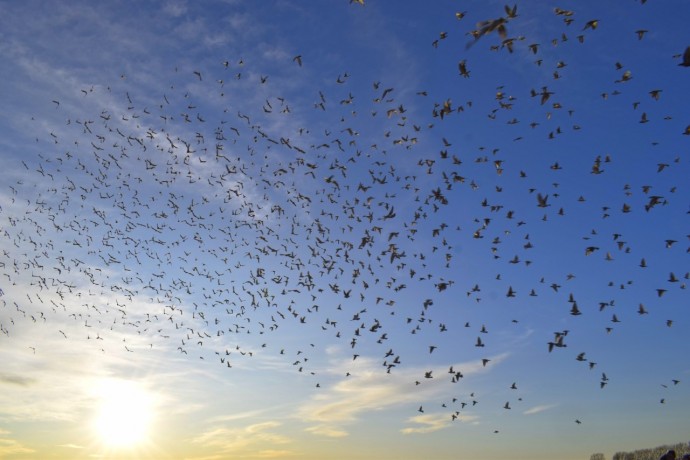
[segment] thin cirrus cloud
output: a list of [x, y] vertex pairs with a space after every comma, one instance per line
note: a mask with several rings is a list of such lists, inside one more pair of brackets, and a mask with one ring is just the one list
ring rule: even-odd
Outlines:
[[[301, 420], [315, 424], [306, 429], [309, 433], [330, 437], [346, 437], [349, 433], [345, 426], [353, 424], [369, 413], [417, 404], [422, 399], [431, 399], [444, 392], [444, 379], [427, 379], [420, 385], [415, 384], [426, 370], [422, 368], [411, 368], [388, 374], [377, 372], [378, 363], [372, 358], [358, 358], [358, 370], [350, 376], [335, 384], [324, 392], [313, 397], [297, 411]], [[442, 422], [440, 414], [430, 414], [426, 417], [422, 416], [413, 417], [407, 421], [424, 426], [403, 429], [404, 433], [429, 432], [444, 428], [452, 419], [450, 413], [446, 413]], [[461, 369], [465, 378], [484, 372], [488, 372], [492, 366], [484, 367], [481, 363], [469, 362], [452, 364], [455, 369]], [[490, 358], [494, 366], [507, 358], [508, 352]], [[478, 420], [475, 416], [465, 415], [457, 418], [462, 421], [471, 422]], [[345, 366], [344, 362], [329, 367], [333, 369], [341, 369]]]
[[7, 456], [13, 455], [17, 455], [30, 454], [36, 451], [24, 446], [19, 442], [11, 437], [10, 438], [11, 432], [0, 428], [0, 458]]
[[243, 427], [215, 427], [192, 439], [192, 443], [201, 445], [214, 450], [218, 453], [231, 453], [235, 456], [251, 452], [253, 456], [268, 458], [292, 455], [290, 450], [274, 448], [292, 443], [290, 438], [277, 432], [283, 423], [275, 421], [267, 421]]
[[549, 404], [547, 405], [541, 405], [535, 406], [524, 411], [523, 414], [526, 415], [531, 415], [543, 412], [549, 410], [558, 406], [557, 404]]
[[[418, 426], [407, 427], [400, 430], [401, 433], [406, 434], [420, 434], [429, 433], [450, 427], [454, 420], [445, 413], [431, 413], [429, 414], [423, 414], [411, 417], [407, 419], [408, 423], [417, 425]], [[478, 423], [479, 418], [477, 415], [469, 414], [459, 414], [456, 419], [462, 422], [469, 423]]]
[[321, 424], [317, 425], [311, 426], [305, 429], [307, 432], [315, 435], [333, 438], [339, 438], [346, 437], [350, 434], [346, 431], [337, 427], [325, 424]]
[[70, 449], [84, 449], [85, 447], [80, 445], [68, 443], [69, 444], [61, 444], [56, 447], [60, 447]]

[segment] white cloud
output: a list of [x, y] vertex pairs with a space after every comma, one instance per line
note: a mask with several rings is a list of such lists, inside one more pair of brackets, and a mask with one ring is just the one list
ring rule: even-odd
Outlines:
[[[234, 456], [242, 456], [266, 458], [290, 455], [290, 451], [282, 449], [278, 450], [270, 448], [274, 445], [283, 445], [292, 443], [291, 439], [286, 436], [276, 433], [275, 429], [280, 427], [282, 423], [275, 421], [268, 421], [244, 427], [215, 427], [192, 439], [193, 443], [202, 445], [207, 448], [216, 449], [219, 453], [230, 454]], [[262, 450], [257, 450], [260, 446]]]
[[59, 447], [60, 447], [72, 449], [82, 449], [86, 448], [84, 446], [68, 443], [70, 444], [63, 444], [56, 446]]
[[414, 423], [422, 426], [404, 428], [400, 431], [405, 434], [418, 433], [427, 433], [443, 429], [450, 426], [448, 414], [436, 413], [434, 414], [424, 414], [412, 417], [408, 419], [408, 423]]
[[164, 5], [163, 10], [165, 13], [173, 17], [179, 17], [185, 14], [188, 10], [187, 5], [185, 1], [169, 1]]
[[[416, 385], [415, 381], [426, 371], [422, 368], [410, 368], [390, 374], [381, 372], [377, 360], [361, 357], [357, 361], [357, 370], [353, 370], [352, 375], [338, 382], [313, 398], [299, 409], [298, 416], [303, 420], [316, 423], [305, 430], [311, 433], [331, 437], [342, 437], [348, 434], [343, 425], [351, 424], [359, 420], [365, 413], [416, 404], [422, 400], [433, 398], [443, 392], [445, 379], [428, 379], [421, 385]], [[491, 366], [483, 367], [482, 362], [454, 363], [453, 368], [461, 370], [465, 378], [478, 373], [487, 372]], [[437, 422], [431, 423], [434, 417], [418, 417], [410, 420], [428, 425], [421, 428], [409, 428], [407, 432], [418, 432], [433, 431], [442, 427]], [[505, 353], [490, 358], [494, 366], [504, 360], [509, 355]], [[342, 369], [346, 361], [338, 362], [334, 360], [328, 369]], [[457, 417], [465, 421], [476, 420], [468, 416]], [[452, 418], [449, 412], [445, 416], [449, 423]]]
[[551, 404], [547, 405], [538, 405], [528, 409], [523, 412], [524, 415], [531, 415], [546, 411], [553, 408], [559, 406], [556, 404]]
[[334, 438], [339, 438], [348, 436], [350, 434], [346, 431], [326, 424], [319, 424], [306, 428], [305, 431], [317, 435]]
[[239, 31], [245, 29], [251, 25], [252, 21], [248, 14], [241, 14], [237, 13], [229, 16], [226, 20], [233, 30]]
[[408, 418], [407, 422], [415, 424], [419, 426], [411, 427], [407, 427], [400, 430], [402, 434], [420, 434], [434, 432], [448, 427], [456, 420], [467, 423], [472, 423], [477, 421], [479, 417], [475, 415], [463, 414], [456, 414], [455, 417], [446, 413], [435, 413], [431, 414], [423, 414]]

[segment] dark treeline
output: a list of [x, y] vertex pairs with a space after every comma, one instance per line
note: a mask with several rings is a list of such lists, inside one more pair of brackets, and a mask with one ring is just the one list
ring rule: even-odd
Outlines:
[[[690, 442], [685, 443], [678, 443], [674, 445], [663, 445], [652, 448], [635, 450], [630, 452], [619, 451], [613, 455], [612, 460], [657, 460], [669, 450], [675, 450], [677, 459], [681, 459], [683, 455], [690, 454]], [[605, 460], [604, 454], [596, 453], [591, 456], [589, 460]]]

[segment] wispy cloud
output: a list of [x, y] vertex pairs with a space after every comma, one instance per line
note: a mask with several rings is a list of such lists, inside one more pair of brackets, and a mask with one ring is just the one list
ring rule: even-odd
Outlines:
[[549, 410], [558, 406], [558, 404], [551, 404], [547, 405], [538, 405], [528, 409], [523, 412], [524, 415], [531, 415], [535, 414]]
[[86, 447], [84, 446], [73, 444], [69, 443], [67, 444], [63, 444], [56, 446], [70, 449], [83, 449]]
[[243, 427], [215, 427], [192, 439], [193, 443], [202, 445], [207, 448], [211, 448], [222, 454], [231, 454], [235, 457], [273, 458], [294, 455], [291, 451], [283, 449], [273, 449], [272, 447], [292, 443], [291, 439], [284, 435], [277, 433], [277, 429], [281, 427], [282, 423], [275, 421], [268, 421]]
[[36, 451], [30, 448], [26, 447], [16, 440], [8, 436], [12, 433], [8, 431], [0, 428], [0, 458], [11, 455], [24, 454], [30, 454]]
[[[425, 381], [423, 385], [416, 385], [416, 380], [426, 371], [421, 368], [411, 368], [391, 374], [381, 373], [376, 360], [368, 358], [359, 358], [358, 369], [349, 377], [345, 378], [312, 399], [299, 409], [298, 415], [301, 419], [315, 424], [306, 429], [309, 433], [331, 437], [345, 437], [348, 433], [344, 426], [356, 422], [366, 413], [412, 405], [437, 396], [445, 390], [443, 379], [430, 379]], [[436, 413], [430, 415], [413, 417], [410, 421], [426, 425], [420, 428], [408, 428], [405, 433], [434, 431], [445, 426]], [[465, 378], [489, 370], [480, 363], [453, 363], [454, 369], [461, 369]], [[491, 363], [497, 364], [505, 359], [508, 355], [502, 354], [491, 358]], [[345, 361], [332, 363], [329, 369], [343, 369]], [[448, 424], [452, 419], [451, 414], [447, 412], [444, 416]], [[476, 419], [465, 415], [461, 420], [472, 421]]]
[[424, 414], [411, 417], [406, 422], [419, 425], [415, 427], [408, 427], [401, 430], [401, 432], [405, 434], [420, 433], [428, 433], [440, 430], [450, 426], [450, 421], [448, 415], [444, 413], [436, 413], [432, 414]]
[[265, 414], [266, 410], [253, 410], [240, 413], [236, 413], [231, 415], [224, 415], [212, 418], [208, 420], [209, 423], [218, 424], [218, 423], [229, 422], [240, 420], [244, 420], [254, 418]]
[[13, 385], [17, 385], [25, 387], [35, 382], [35, 379], [18, 375], [14, 375], [5, 373], [0, 373], [0, 383], [4, 383]]
[[165, 13], [173, 17], [179, 17], [185, 14], [188, 10], [186, 1], [182, 0], [178, 1], [169, 1], [164, 5], [163, 10]]
[[418, 426], [407, 427], [400, 430], [402, 434], [420, 434], [432, 432], [447, 428], [453, 423], [461, 422], [468, 423], [478, 423], [479, 416], [472, 414], [456, 414], [450, 417], [448, 413], [436, 412], [438, 413], [422, 414], [411, 417], [407, 419], [407, 423], [414, 424]]
[[339, 438], [348, 436], [350, 434], [344, 430], [330, 425], [324, 424], [320, 424], [318, 425], [310, 426], [304, 431], [317, 435], [334, 438]]
[[324, 393], [313, 397], [311, 401], [301, 408], [300, 415], [303, 419], [318, 423], [317, 427], [313, 427], [309, 430], [317, 434], [336, 433], [340, 436], [339, 430], [334, 430], [333, 425], [355, 422], [364, 412], [374, 411], [411, 402], [420, 396], [408, 390], [414, 386], [411, 379], [395, 374], [383, 374], [379, 371], [373, 369], [375, 363], [363, 361], [359, 367], [364, 368], [350, 377], [337, 383]]
[[[0, 351], [0, 359], [6, 369], [0, 376], [0, 416], [11, 420], [40, 421], [76, 420], [90, 413], [98, 396], [95, 391], [106, 379], [117, 379], [132, 380], [146, 389], [155, 388], [156, 404], [164, 408], [169, 413], [190, 413], [199, 409], [199, 405], [170, 396], [183, 394], [178, 390], [169, 388], [170, 382], [183, 380], [190, 385], [200, 376], [199, 372], [166, 370], [154, 373], [150, 370], [160, 368], [159, 354], [166, 352], [163, 346], [159, 349], [141, 345], [137, 350], [137, 360], [130, 359], [132, 354], [122, 350], [122, 340], [129, 344], [136, 343], [137, 333], [123, 334], [119, 339], [107, 336], [96, 345], [94, 340], [84, 340], [83, 331], [78, 335], [79, 322], [52, 324], [67, 333], [67, 339], [58, 334], [46, 334], [38, 335], [30, 330], [17, 328], [13, 330], [13, 338], [16, 346]], [[114, 349], [108, 346], [109, 341], [113, 341]], [[100, 351], [101, 346], [109, 351]], [[30, 348], [35, 348], [35, 354]]]

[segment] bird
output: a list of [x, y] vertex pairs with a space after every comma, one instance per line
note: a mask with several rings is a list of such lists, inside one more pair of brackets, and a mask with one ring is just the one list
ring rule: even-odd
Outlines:
[[537, 194], [538, 207], [544, 208], [550, 206], [547, 202], [549, 196], [547, 195], [543, 195], [540, 193]]
[[690, 67], [690, 46], [687, 46], [682, 56], [682, 61], [677, 65], [684, 67]]
[[458, 66], [460, 75], [466, 78], [469, 78], [470, 74], [467, 68], [466, 60], [464, 59], [458, 63]]
[[583, 30], [591, 29], [594, 30], [598, 27], [599, 23], [599, 21], [598, 19], [588, 20], [587, 22], [583, 28]]
[[507, 19], [501, 16], [500, 18], [481, 21], [477, 24], [477, 28], [470, 34], [474, 37], [474, 41], [470, 42], [466, 45], [466, 49], [468, 49], [482, 37], [496, 31], [501, 39], [505, 39], [507, 36], [507, 31], [505, 25], [507, 23]]

